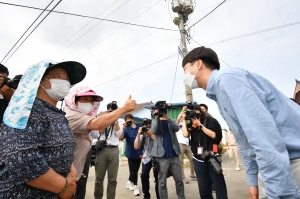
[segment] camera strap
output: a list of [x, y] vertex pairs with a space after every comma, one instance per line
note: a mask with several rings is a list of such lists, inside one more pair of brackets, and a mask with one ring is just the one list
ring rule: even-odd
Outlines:
[[[205, 147], [207, 150], [206, 136], [207, 135], [203, 132], [204, 133]], [[201, 138], [199, 138], [203, 136], [199, 136], [201, 135], [199, 134], [198, 139], [199, 146], [201, 146]], [[205, 117], [203, 124], [204, 127], [206, 127], [207, 121]], [[203, 131], [202, 128], [201, 130]]]
[[[110, 135], [111, 138], [112, 134], [113, 125], [109, 126], [111, 127], [107, 127], [110, 129], [105, 128], [104, 132], [105, 134], [105, 142], [108, 138], [108, 136], [111, 131], [111, 135], [110, 133], [111, 137]], [[100, 140], [102, 134], [101, 133], [99, 137], [98, 135], [98, 140]]]

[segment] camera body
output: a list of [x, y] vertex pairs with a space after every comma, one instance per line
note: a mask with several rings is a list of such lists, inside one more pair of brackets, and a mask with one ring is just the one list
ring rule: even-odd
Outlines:
[[142, 134], [143, 134], [148, 131], [148, 127], [145, 125], [143, 125], [142, 128]]
[[117, 101], [112, 101], [111, 104], [111, 110], [108, 112], [112, 112], [116, 110], [117, 109], [118, 109]]
[[163, 115], [167, 114], [167, 110], [168, 106], [166, 102], [167, 101], [158, 101], [157, 103], [156, 101], [155, 108], [156, 109], [158, 109], [158, 113], [156, 114], [160, 117], [163, 117]]
[[194, 107], [191, 101], [187, 101], [187, 105], [185, 106], [187, 106], [187, 110], [185, 112], [186, 116], [186, 120], [191, 120], [192, 118], [196, 118], [196, 112], [194, 111]]
[[206, 151], [208, 150], [204, 151], [202, 155], [201, 156], [202, 160], [204, 160], [208, 158], [208, 160], [211, 164], [213, 168], [215, 173], [219, 174], [222, 173], [222, 169], [219, 164], [218, 164], [214, 158], [215, 157], [219, 155], [217, 154], [215, 154], [211, 151]]
[[142, 134], [143, 134], [149, 130], [148, 126], [146, 125], [151, 124], [151, 120], [147, 118], [143, 118], [143, 121], [142, 126], [143, 124], [142, 129]]
[[17, 89], [19, 83], [22, 77], [22, 75], [16, 75], [15, 77], [11, 79], [8, 77], [4, 77], [3, 85], [7, 85], [9, 87], [13, 89]]
[[185, 111], [186, 116], [186, 120], [191, 120], [192, 118], [196, 118], [196, 112], [194, 110], [188, 109]]

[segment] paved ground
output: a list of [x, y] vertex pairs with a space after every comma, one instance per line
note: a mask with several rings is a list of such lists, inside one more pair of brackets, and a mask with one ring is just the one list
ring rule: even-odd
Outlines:
[[[224, 158], [222, 164], [223, 171], [225, 178], [227, 186], [228, 194], [228, 199], [247, 199], [248, 186], [246, 179], [245, 171], [242, 166], [242, 171], [235, 171], [235, 166], [231, 159], [228, 158], [228, 154], [224, 153]], [[130, 199], [134, 198], [138, 199], [138, 198], [142, 199], [143, 197], [140, 180], [139, 178], [138, 184], [141, 194], [140, 196], [134, 196], [133, 191], [129, 191], [126, 187], [126, 184], [128, 180], [128, 165], [125, 159], [123, 161], [123, 165], [119, 167], [118, 178], [118, 182], [116, 194], [116, 199]], [[195, 199], [200, 198], [198, 189], [197, 182], [198, 181], [190, 180], [189, 184], [185, 184], [185, 194], [187, 199]], [[90, 169], [90, 174], [88, 180], [87, 187], [87, 191], [85, 199], [93, 199], [94, 189], [94, 182], [95, 178], [94, 171], [94, 167]], [[177, 198], [175, 189], [175, 185], [172, 176], [168, 180], [168, 193], [170, 199], [175, 199]], [[155, 198], [155, 194], [153, 178], [150, 179], [151, 187], [150, 192], [153, 198]], [[189, 176], [189, 168], [184, 168], [186, 176]], [[105, 180], [105, 192], [106, 190], [106, 182]], [[106, 197], [105, 193], [103, 198], [105, 199]]]

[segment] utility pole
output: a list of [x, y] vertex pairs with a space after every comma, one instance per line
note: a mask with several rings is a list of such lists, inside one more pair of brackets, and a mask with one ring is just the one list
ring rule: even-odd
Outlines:
[[[188, 15], [192, 13], [193, 11], [193, 9], [192, 0], [183, 0], [172, 0], [172, 8], [173, 12], [178, 13], [178, 17], [175, 17], [173, 20], [174, 24], [178, 26], [180, 31], [181, 39], [181, 47], [183, 54], [184, 58], [187, 54], [186, 36], [185, 34], [186, 32], [185, 27], [185, 23], [186, 23], [188, 19]], [[187, 101], [193, 102], [193, 99], [192, 90], [189, 86], [185, 85], [186, 101], [189, 102]]]

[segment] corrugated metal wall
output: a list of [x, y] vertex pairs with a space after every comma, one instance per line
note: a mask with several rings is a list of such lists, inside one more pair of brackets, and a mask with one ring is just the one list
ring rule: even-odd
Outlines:
[[168, 110], [168, 114], [169, 118], [174, 119], [176, 120], [178, 116], [182, 110], [182, 107], [179, 108], [169, 109]]

